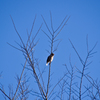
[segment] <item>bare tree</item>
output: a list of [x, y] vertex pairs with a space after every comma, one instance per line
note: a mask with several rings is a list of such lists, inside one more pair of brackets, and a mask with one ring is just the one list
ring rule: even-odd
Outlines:
[[[37, 75], [35, 71], [34, 62], [35, 64], [33, 56], [33, 48], [37, 45], [38, 41], [35, 43], [34, 42], [34, 41], [42, 26], [42, 23], [39, 28], [40, 29], [38, 29], [36, 34], [35, 35], [32, 39], [31, 41], [31, 37], [32, 33], [36, 18], [36, 16], [35, 16], [31, 30], [29, 34], [27, 33], [28, 36], [26, 37], [28, 37], [27, 42], [25, 45], [20, 35], [17, 30], [13, 20], [11, 16], [11, 18], [14, 28], [21, 42], [21, 45], [17, 43], [18, 44], [20, 48], [18, 48], [8, 43], [9, 45], [18, 50], [22, 52], [25, 58], [25, 63], [23, 67], [23, 69], [21, 73], [20, 77], [17, 77], [18, 84], [16, 88], [15, 92], [12, 98], [11, 98], [0, 88], [1, 91], [8, 99], [13, 100], [17, 100], [17, 99], [22, 97], [20, 96], [23, 96], [23, 93], [28, 91], [28, 89], [27, 87], [24, 91], [23, 85], [24, 86], [25, 83], [26, 85], [26, 82], [22, 83], [21, 80], [22, 82], [22, 78], [27, 62], [29, 64], [32, 69], [33, 73], [34, 76], [36, 80], [40, 90], [42, 96], [44, 96], [41, 84], [40, 83]], [[17, 90], [22, 89], [22, 91], [20, 92]], [[23, 99], [24, 99], [24, 97], [21, 98]]]
[[[54, 30], [52, 19], [52, 15], [50, 11], [50, 13], [51, 27], [52, 30], [51, 31], [47, 24], [43, 16], [42, 17], [48, 31], [50, 35], [49, 35], [43, 30], [42, 30], [44, 33], [44, 35], [45, 33], [48, 38], [50, 42], [50, 50], [51, 48], [50, 52], [47, 50], [49, 53], [55, 52], [56, 51], [59, 44], [59, 41], [58, 44], [56, 47], [56, 49], [54, 49], [54, 43], [60, 40], [58, 39], [56, 39], [59, 34], [64, 27], [68, 21], [70, 17], [70, 15], [67, 19], [67, 16], [65, 17], [59, 26], [55, 29]], [[49, 67], [48, 78], [47, 89], [46, 94], [46, 98], [48, 98], [49, 87], [50, 81], [51, 65], [51, 63], [50, 61]], [[51, 93], [50, 92], [50, 94], [51, 94]], [[49, 96], [50, 96], [50, 95], [49, 94]]]
[[[90, 73], [85, 73], [85, 72], [88, 67], [92, 62], [91, 60], [90, 62], [90, 58], [94, 56], [93, 55], [97, 52], [94, 52], [95, 46], [96, 48], [97, 43], [96, 42], [92, 49], [89, 50], [88, 43], [88, 34], [86, 40], [87, 50], [87, 54], [85, 60], [82, 60], [82, 59], [78, 52], [73, 44], [69, 38], [69, 40], [72, 46], [80, 61], [82, 65], [82, 70], [78, 69], [79, 68], [75, 66], [73, 67], [71, 63], [71, 60], [69, 60], [70, 65], [71, 69], [71, 70], [70, 72], [66, 64], [63, 65], [66, 67], [68, 73], [66, 77], [67, 77], [66, 81], [64, 78], [65, 84], [65, 88], [63, 89], [66, 94], [67, 94], [68, 100], [82, 100], [86, 98], [87, 97], [91, 98], [91, 100], [99, 100], [100, 98], [100, 82], [95, 81], [89, 74]], [[83, 84], [83, 80], [84, 82], [83, 78], [85, 78], [90, 86], [88, 87], [85, 85], [87, 84]], [[80, 80], [77, 82], [75, 82], [76, 77], [77, 78]], [[84, 91], [81, 90], [84, 88]], [[76, 74], [73, 73], [76, 72]], [[79, 86], [77, 85], [78, 83], [79, 85]], [[79, 76], [78, 74], [79, 72]]]
[[[40, 70], [39, 66], [39, 62], [35, 59], [34, 54], [34, 49], [38, 42], [38, 40], [35, 44], [34, 41], [40, 30], [41, 30], [42, 24], [41, 24], [34, 37], [32, 39], [32, 34], [34, 26], [36, 20], [36, 16], [35, 16], [32, 26], [30, 33], [27, 32], [28, 37], [27, 40], [26, 45], [23, 41], [22, 38], [18, 32], [12, 17], [11, 18], [14, 28], [20, 40], [21, 44], [17, 43], [19, 47], [20, 48], [18, 48], [14, 46], [9, 43], [8, 44], [14, 48], [22, 52], [25, 58], [25, 61], [22, 72], [21, 73], [20, 77], [17, 76], [17, 79], [18, 83], [14, 93], [13, 93], [12, 97], [8, 96], [0, 87], [0, 90], [5, 96], [6, 97], [10, 100], [16, 100], [20, 98], [21, 99], [27, 100], [26, 99], [28, 98], [25, 95], [29, 92], [28, 87], [25, 87], [26, 83], [26, 81], [24, 80], [22, 80], [23, 74], [24, 76], [24, 71], [26, 67], [26, 64], [28, 64], [28, 68], [26, 69], [30, 69], [32, 72], [35, 80], [39, 89], [40, 94], [42, 99], [47, 100], [49, 99], [52, 94], [53, 91], [59, 83], [64, 77], [65, 75], [58, 81], [52, 89], [50, 93], [49, 90], [50, 83], [51, 71], [51, 61], [49, 65], [48, 78], [47, 87], [45, 88], [43, 79], [41, 70]], [[67, 15], [61, 23], [56, 30], [54, 30], [52, 20], [52, 16], [50, 11], [50, 17], [51, 23], [52, 33], [48, 26], [43, 16], [42, 17], [47, 29], [48, 29], [48, 30], [50, 34], [50, 35], [46, 33], [42, 30], [45, 33], [49, 40], [51, 45], [50, 46], [50, 53], [54, 52], [56, 51], [59, 44], [59, 41], [58, 44], [56, 47], [56, 49], [54, 49], [54, 43], [59, 40], [57, 39], [56, 39], [58, 35], [66, 24], [69, 19], [69, 16], [67, 19]], [[38, 72], [36, 70], [36, 65], [38, 69]], [[39, 73], [40, 77], [39, 79], [38, 73]], [[41, 78], [42, 82], [40, 80]]]
[[[33, 31], [33, 30], [36, 20], [36, 15], [33, 22], [32, 27], [30, 32], [27, 31], [27, 40], [25, 44], [17, 29], [14, 22], [12, 16], [11, 18], [14, 28], [20, 40], [21, 44], [16, 42], [17, 43], [19, 47], [16, 47], [8, 43], [10, 46], [22, 52], [25, 58], [25, 62], [24, 65], [22, 65], [23, 68], [21, 73], [19, 77], [17, 74], [16, 78], [17, 82], [17, 86], [16, 87], [14, 92], [14, 90], [10, 85], [9, 88], [9, 95], [5, 93], [3, 86], [0, 87], [0, 90], [4, 97], [10, 100], [19, 100], [17, 99], [23, 100], [27, 100], [29, 94], [32, 94], [36, 96], [36, 98], [35, 100], [41, 99], [42, 100], [51, 100], [51, 99], [55, 100], [56, 98], [62, 100], [66, 99], [71, 100], [81, 100], [86, 97], [88, 97], [92, 99], [93, 100], [99, 100], [100, 98], [100, 82], [98, 81], [94, 81], [90, 75], [85, 73], [85, 71], [92, 62], [89, 62], [88, 60], [95, 53], [94, 50], [95, 46], [96, 48], [97, 42], [93, 47], [93, 48], [89, 50], [88, 43], [88, 36], [86, 40], [87, 48], [87, 54], [85, 60], [82, 59], [75, 47], [71, 40], [69, 38], [69, 42], [70, 42], [82, 65], [82, 70], [78, 69], [79, 68], [74, 65], [74, 67], [71, 61], [71, 57], [69, 57], [70, 68], [69, 70], [67, 64], [64, 64], [65, 68], [66, 68], [66, 72], [56, 84], [55, 83], [51, 89], [50, 88], [50, 79], [52, 78], [51, 74], [52, 62], [49, 63], [49, 65], [48, 76], [46, 86], [45, 84], [43, 75], [44, 71], [41, 71], [40, 68], [39, 62], [36, 58], [34, 54], [34, 51], [36, 46], [39, 42], [38, 39], [35, 43], [36, 38], [40, 31], [41, 30], [47, 37], [49, 41], [50, 45], [50, 49], [49, 50], [45, 50], [50, 54], [56, 52], [56, 51], [58, 48], [59, 44], [61, 41], [61, 40], [57, 38], [60, 33], [67, 23], [70, 17], [71, 16], [65, 16], [65, 17], [60, 24], [55, 30], [54, 27], [54, 23], [53, 25], [52, 15], [50, 11], [50, 20], [51, 24], [49, 25], [51, 26], [50, 28], [42, 14], [41, 16], [44, 22], [40, 24], [40, 25], [35, 34]], [[26, 83], [30, 81], [26, 78], [25, 69], [31, 71], [35, 81], [39, 90], [38, 92], [29, 90], [29, 85]], [[61, 91], [54, 95], [54, 91], [57, 86], [59, 86]], [[83, 84], [83, 78], [85, 78], [88, 82], [90, 85], [89, 87]], [[74, 80], [77, 78], [77, 74], [79, 74], [79, 81], [77, 82]], [[43, 29], [42, 28], [43, 23], [45, 23], [46, 29]], [[84, 87], [85, 91], [81, 91]], [[48, 33], [46, 33], [46, 31], [47, 28]], [[95, 90], [96, 92], [94, 93], [93, 91]], [[34, 36], [31, 34], [34, 33]], [[77, 85], [78, 83], [79, 85], [79, 86]], [[0, 76], [1, 78], [1, 73]], [[66, 96], [63, 95], [65, 94]]]

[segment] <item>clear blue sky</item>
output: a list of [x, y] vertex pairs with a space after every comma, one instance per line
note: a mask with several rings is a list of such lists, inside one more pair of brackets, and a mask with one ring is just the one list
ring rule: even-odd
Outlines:
[[[86, 56], [86, 37], [88, 33], [89, 46], [90, 50], [98, 40], [98, 44], [94, 50], [98, 52], [89, 60], [94, 62], [89, 66], [89, 67], [88, 71], [93, 78], [96, 79], [98, 78], [100, 81], [100, 28], [100, 0], [0, 0], [0, 72], [2, 72], [2, 76], [0, 79], [0, 83], [4, 85], [5, 92], [8, 94], [9, 93], [8, 84], [12, 85], [14, 90], [15, 90], [16, 85], [17, 83], [15, 77], [17, 73], [19, 76], [22, 69], [21, 63], [23, 65], [25, 60], [22, 53], [11, 47], [6, 43], [8, 42], [17, 47], [19, 46], [15, 43], [16, 40], [19, 44], [21, 42], [20, 41], [14, 29], [10, 16], [11, 15], [15, 23], [17, 29], [24, 41], [26, 42], [27, 30], [30, 32], [31, 27], [36, 13], [37, 15], [36, 23], [34, 28], [34, 32], [36, 32], [36, 30], [40, 25], [43, 21], [41, 17], [41, 13], [43, 15], [49, 26], [50, 26], [50, 15], [49, 11], [53, 12], [52, 13], [53, 23], [54, 28], [56, 28], [61, 22], [66, 15], [71, 16], [67, 24], [58, 36], [57, 38], [62, 40], [62, 41], [59, 46], [57, 51], [55, 52], [55, 56], [53, 61], [52, 64], [52, 71], [53, 75], [52, 78], [51, 85], [55, 84], [63, 75], [65, 72], [65, 67], [61, 64], [67, 64], [69, 68], [69, 57], [71, 54], [72, 64], [73, 65], [74, 65], [81, 69], [81, 65], [79, 60], [72, 47], [68, 39], [71, 39], [72, 42], [76, 48], [78, 52], [82, 58], [84, 60]], [[48, 68], [45, 64], [48, 54], [45, 49], [50, 50], [49, 45], [48, 39], [45, 34], [41, 31], [40, 31], [36, 39], [37, 41], [39, 38], [39, 42], [36, 47], [35, 54], [36, 58], [39, 58], [40, 62], [40, 67], [42, 70], [45, 66], [46, 68], [46, 73], [48, 72]], [[33, 79], [31, 74], [29, 74], [30, 72], [26, 70], [28, 77], [31, 77], [29, 83], [30, 81], [30, 88], [32, 87], [35, 91], [34, 87], [37, 84], [35, 84]], [[47, 31], [47, 30], [44, 23], [42, 29]], [[4, 98], [3, 97], [0, 91], [0, 98]], [[46, 76], [43, 80], [47, 81]], [[33, 88], [31, 83], [34, 83], [34, 84]]]

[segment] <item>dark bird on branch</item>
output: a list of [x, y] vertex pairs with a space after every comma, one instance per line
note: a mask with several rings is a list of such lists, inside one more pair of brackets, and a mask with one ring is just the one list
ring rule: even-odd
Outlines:
[[47, 66], [49, 62], [49, 64], [52, 62], [54, 55], [52, 52], [48, 57], [46, 63]]

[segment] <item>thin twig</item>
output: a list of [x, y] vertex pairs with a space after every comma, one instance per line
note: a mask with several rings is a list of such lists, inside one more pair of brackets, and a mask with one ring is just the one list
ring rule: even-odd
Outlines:
[[64, 24], [59, 31], [54, 38], [55, 39], [64, 27], [68, 21], [70, 17], [70, 15], [67, 20], [66, 20]]
[[[38, 70], [39, 70], [40, 75], [45, 93], [46, 92], [45, 85], [44, 85], [44, 81], [42, 76], [42, 74], [40, 70], [39, 65], [37, 65], [38, 66]], [[38, 63], [37, 63], [38, 64]]]
[[82, 98], [82, 90], [81, 92], [82, 88], [83, 78], [85, 76], [84, 72], [86, 67], [87, 66], [91, 63], [87, 64], [87, 62], [89, 57], [93, 54], [95, 53], [92, 53], [92, 52], [96, 46], [98, 44], [96, 43], [93, 48], [89, 51], [88, 50], [88, 36], [86, 40], [87, 46], [87, 54], [86, 58], [84, 62], [83, 61], [75, 48], [70, 39], [69, 40], [73, 48], [81, 62], [82, 66], [83, 64], [82, 73], [79, 69], [79, 71], [81, 74], [80, 82], [79, 93], [79, 100], [83, 99]]
[[14, 46], [7, 42], [7, 44], [16, 49], [20, 51], [25, 53], [26, 52]]
[[42, 30], [49, 39], [51, 40], [51, 39], [47, 33], [46, 33]]
[[52, 35], [52, 33], [49, 28], [43, 16], [41, 15], [44, 22], [50, 34]]
[[49, 89], [50, 77], [51, 65], [51, 61], [49, 65], [49, 70], [48, 79], [47, 88], [46, 97], [47, 97]]
[[3, 91], [0, 87], [0, 91], [10, 100], [13, 100]]
[[77, 51], [72, 43], [70, 39], [69, 40], [72, 46], [79, 58], [82, 64], [83, 66], [84, 64], [84, 63]]
[[14, 28], [19, 38], [20, 39], [23, 46], [25, 48], [24, 42], [23, 41], [20, 35], [17, 30], [13, 20], [12, 16], [10, 15]]
[[28, 45], [29, 40], [30, 42], [30, 39], [33, 29], [35, 22], [36, 18], [36, 14], [32, 25], [32, 27], [30, 33], [28, 36], [28, 40], [27, 39], [26, 48]]
[[23, 69], [21, 73], [17, 87], [12, 100], [14, 100], [19, 88], [22, 77], [26, 66], [27, 60], [28, 59], [26, 59]]
[[67, 18], [67, 14], [61, 23], [55, 31], [56, 33], [58, 31], [66, 19]]
[[48, 98], [49, 98], [51, 94], [58, 85], [64, 78], [68, 73], [66, 73], [56, 84], [51, 91], [48, 96]]
[[50, 10], [50, 14], [51, 22], [51, 28], [54, 34], [54, 32], [52, 20], [52, 15]]
[[40, 30], [42, 26], [42, 23], [38, 30], [31, 42], [29, 46], [28, 52], [30, 48], [34, 49], [30, 46], [32, 46], [33, 42]]

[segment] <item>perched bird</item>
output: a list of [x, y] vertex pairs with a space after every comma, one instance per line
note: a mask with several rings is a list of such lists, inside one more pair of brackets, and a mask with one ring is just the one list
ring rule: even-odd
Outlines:
[[47, 66], [49, 62], [49, 65], [51, 61], [52, 62], [54, 55], [52, 52], [48, 57], [46, 63]]

